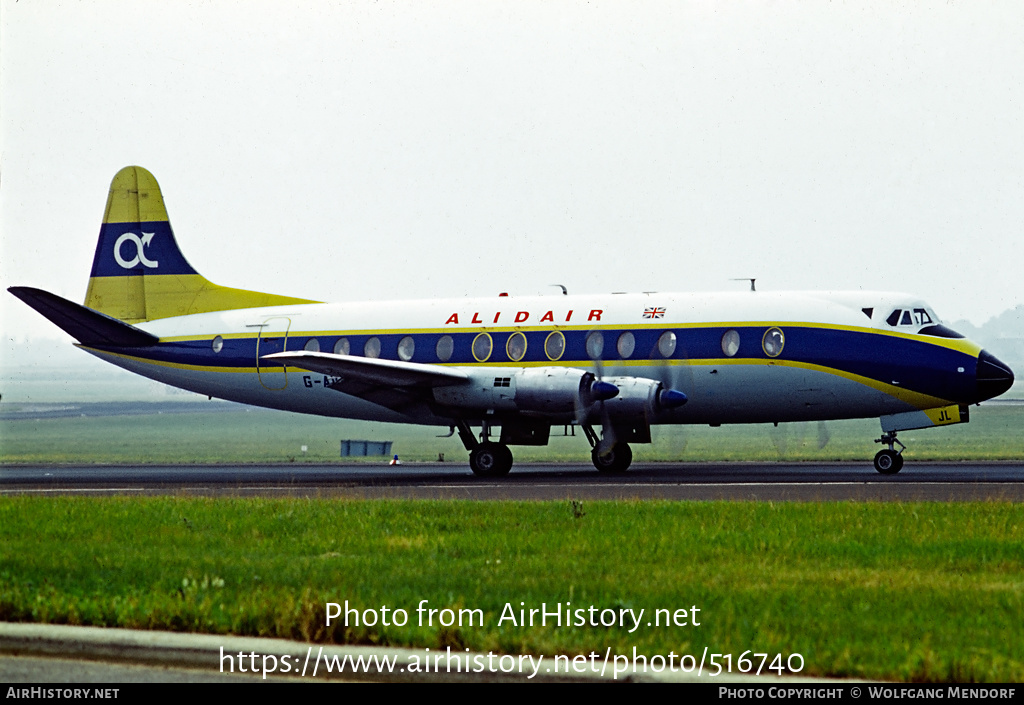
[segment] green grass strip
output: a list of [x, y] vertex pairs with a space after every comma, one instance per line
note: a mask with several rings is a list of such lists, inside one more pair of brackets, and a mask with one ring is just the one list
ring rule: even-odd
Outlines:
[[[0, 619], [279, 637], [322, 642], [453, 648], [553, 655], [598, 652], [652, 655], [717, 653], [739, 655], [746, 651], [803, 655], [806, 675], [925, 681], [1023, 681], [1024, 673], [1024, 508], [1015, 504], [624, 502], [469, 503], [465, 502], [146, 498], [0, 497]], [[646, 610], [640, 628], [498, 624], [505, 607], [554, 609], [568, 602], [574, 608]], [[406, 626], [325, 625], [325, 603], [347, 601], [360, 610], [405, 609], [411, 618]], [[432, 609], [481, 610], [483, 624], [418, 625], [416, 608], [423, 599]], [[700, 626], [647, 626], [655, 611], [695, 607]]]

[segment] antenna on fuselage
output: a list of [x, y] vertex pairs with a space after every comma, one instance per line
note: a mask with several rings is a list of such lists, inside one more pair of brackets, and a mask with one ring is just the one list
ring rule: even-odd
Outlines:
[[750, 281], [750, 291], [752, 292], [756, 291], [755, 284], [756, 278], [734, 278], [730, 281]]
[[567, 290], [566, 286], [559, 284], [553, 284], [549, 286], [553, 286], [558, 287], [562, 290], [563, 295], [567, 295]]

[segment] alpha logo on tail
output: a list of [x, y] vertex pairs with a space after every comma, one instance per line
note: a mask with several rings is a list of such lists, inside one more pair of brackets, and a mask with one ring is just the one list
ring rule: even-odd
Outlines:
[[[120, 236], [114, 246], [114, 257], [117, 263], [124, 269], [130, 269], [140, 263], [146, 267], [155, 269], [159, 266], [159, 262], [147, 259], [144, 253], [144, 249], [150, 244], [155, 233], [151, 232], [147, 233], [143, 233], [141, 237], [135, 233], [129, 232]], [[130, 260], [124, 259], [121, 251], [122, 245], [126, 242], [134, 242], [136, 255]]]

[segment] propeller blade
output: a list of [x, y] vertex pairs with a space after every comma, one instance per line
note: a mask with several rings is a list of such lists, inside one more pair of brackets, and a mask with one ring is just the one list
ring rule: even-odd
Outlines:
[[825, 421], [818, 421], [818, 449], [824, 449], [830, 441], [831, 434], [825, 422]]
[[610, 416], [603, 402], [601, 405], [602, 427], [602, 436], [598, 448], [605, 450], [609, 449], [614, 446], [616, 441], [613, 427], [610, 420]]
[[593, 374], [587, 372], [582, 380], [580, 392], [576, 408], [576, 419], [579, 424], [586, 423], [594, 404], [616, 397], [620, 391], [618, 387], [612, 383], [601, 381]]

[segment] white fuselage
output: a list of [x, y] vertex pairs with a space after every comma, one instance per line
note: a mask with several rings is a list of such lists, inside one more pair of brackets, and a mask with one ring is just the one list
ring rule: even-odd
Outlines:
[[[687, 404], [647, 420], [652, 423], [737, 423], [873, 417], [947, 405], [964, 399], [980, 348], [966, 340], [917, 334], [920, 327], [891, 326], [884, 318], [894, 309], [930, 310], [921, 302], [905, 295], [867, 292], [835, 293], [742, 292], [713, 294], [683, 293], [519, 297], [296, 305], [221, 311], [151, 321], [137, 326], [161, 338], [155, 352], [142, 355], [86, 348], [111, 363], [170, 385], [229, 400], [304, 413], [405, 423], [449, 424], [451, 411], [439, 394], [435, 404], [408, 409], [393, 409], [331, 388], [328, 376], [262, 361], [264, 354], [303, 349], [466, 369], [486, 375], [533, 368], [577, 368], [603, 376], [653, 379], [687, 394]], [[572, 413], [551, 414], [551, 421], [572, 421]], [[495, 408], [482, 413], [502, 413], [501, 399], [495, 396]]]

